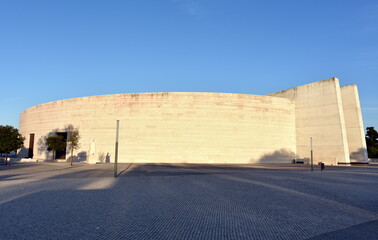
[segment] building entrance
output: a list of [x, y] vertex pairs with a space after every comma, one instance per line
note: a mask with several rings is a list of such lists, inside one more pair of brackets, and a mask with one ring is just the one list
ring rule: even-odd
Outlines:
[[34, 153], [33, 155], [34, 143], [34, 138], [35, 134], [33, 133], [34, 134], [30, 134], [29, 141], [28, 156], [28, 158], [33, 158]]
[[[55, 159], [66, 159], [66, 150], [62, 150], [64, 151], [56, 151], [56, 154]], [[66, 144], [67, 140], [67, 132], [57, 132], [56, 134], [63, 137], [63, 140]]]

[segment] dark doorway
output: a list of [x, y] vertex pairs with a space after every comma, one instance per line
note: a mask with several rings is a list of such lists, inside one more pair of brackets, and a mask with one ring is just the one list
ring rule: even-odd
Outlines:
[[[66, 159], [66, 150], [62, 150], [64, 151], [56, 151], [56, 155], [55, 159]], [[62, 136], [64, 141], [67, 142], [67, 132], [57, 132], [56, 134], [60, 136]]]
[[30, 134], [29, 141], [28, 157], [29, 158], [33, 158], [34, 141], [35, 134]]

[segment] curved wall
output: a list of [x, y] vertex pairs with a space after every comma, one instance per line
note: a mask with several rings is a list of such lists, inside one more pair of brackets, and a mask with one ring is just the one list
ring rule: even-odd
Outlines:
[[139, 94], [121, 94], [86, 97], [62, 100], [43, 104], [32, 107], [22, 112], [20, 120], [20, 131], [26, 138], [25, 146], [29, 147], [29, 134], [35, 133], [34, 152], [34, 158], [44, 160], [52, 158], [52, 154], [46, 151], [44, 144], [44, 137], [63, 130], [69, 123], [79, 130], [81, 137], [80, 141], [81, 147], [75, 154], [81, 159], [92, 163], [102, 161], [114, 162], [116, 119], [120, 120], [119, 157], [119, 162], [212, 163], [247, 163], [270, 162], [290, 162], [295, 156], [296, 147], [295, 128], [295, 103], [291, 100], [277, 97], [237, 94], [215, 93], [141, 93]]

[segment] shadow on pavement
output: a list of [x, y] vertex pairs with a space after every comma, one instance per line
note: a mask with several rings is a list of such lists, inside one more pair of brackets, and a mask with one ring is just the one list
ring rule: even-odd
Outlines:
[[[84, 165], [73, 168], [61, 165], [45, 165], [45, 169], [31, 168], [26, 171], [36, 170], [36, 175], [50, 173], [49, 177], [24, 185], [31, 192], [21, 192], [13, 198], [0, 204], [1, 226], [1, 239], [307, 239], [344, 239], [348, 238], [371, 239], [377, 236], [377, 223], [378, 209], [372, 208], [361, 209], [374, 203], [378, 194], [376, 188], [361, 182], [353, 182], [353, 178], [359, 180], [362, 176], [351, 174], [336, 181], [341, 174], [336, 172], [323, 172], [311, 173], [308, 168], [286, 165], [279, 169], [279, 165], [253, 166], [198, 165], [194, 164], [173, 165], [169, 164], [119, 164], [119, 178], [113, 178], [114, 171], [113, 164]], [[0, 191], [0, 195], [11, 194], [13, 189], [18, 191], [23, 185], [17, 185], [6, 193]], [[367, 175], [363, 177], [377, 183], [377, 175]], [[20, 176], [14, 173], [1, 176], [5, 179]], [[333, 231], [341, 226], [351, 226], [345, 229]], [[20, 174], [25, 173], [25, 168], [20, 168]], [[348, 197], [355, 193], [359, 198]], [[366, 222], [362, 224], [352, 226], [357, 222]]]
[[348, 239], [369, 240], [374, 239], [378, 237], [378, 220], [373, 220], [375, 221], [371, 221], [364, 223], [356, 225], [343, 229], [323, 234], [307, 239], [310, 240], [326, 240], [331, 239], [329, 240], [340, 239]]

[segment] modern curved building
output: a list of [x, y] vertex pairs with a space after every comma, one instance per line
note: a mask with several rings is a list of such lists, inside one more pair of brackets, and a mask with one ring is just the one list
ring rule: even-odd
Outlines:
[[[148, 93], [105, 95], [69, 99], [46, 103], [32, 107], [22, 112], [20, 119], [20, 133], [26, 137], [25, 146], [18, 155], [22, 157], [29, 157], [43, 161], [52, 159], [52, 153], [46, 151], [45, 137], [57, 134], [67, 137], [70, 128], [76, 128], [80, 134], [80, 149], [74, 153], [77, 160], [91, 163], [102, 162], [113, 162], [115, 153], [116, 121], [120, 121], [118, 162], [170, 163], [219, 163], [224, 164], [269, 163], [290, 163], [294, 159], [308, 161], [310, 157], [310, 137], [313, 142], [314, 161], [329, 164], [347, 164], [355, 162], [367, 162], [366, 147], [358, 94], [356, 84], [340, 87], [337, 77], [263, 96], [242, 94], [216, 93]], [[65, 151], [57, 153], [57, 158], [68, 159], [69, 155]]]

